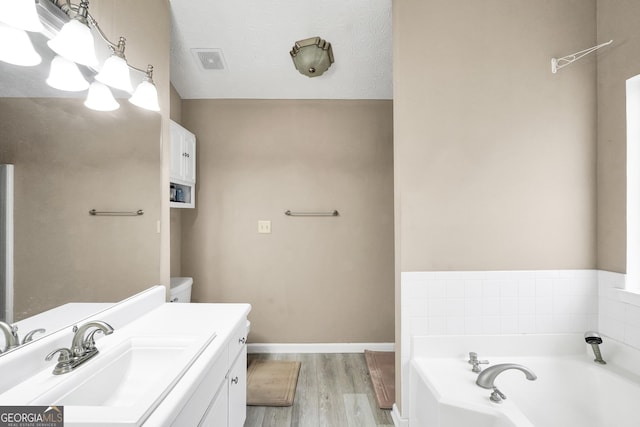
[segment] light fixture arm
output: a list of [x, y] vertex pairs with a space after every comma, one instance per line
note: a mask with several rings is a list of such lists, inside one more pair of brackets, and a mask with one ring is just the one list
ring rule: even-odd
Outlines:
[[554, 74], [560, 69], [565, 67], [600, 48], [612, 44], [613, 40], [595, 46], [570, 55], [565, 56], [561, 58], [552, 58], [551, 63], [551, 69]]
[[89, 14], [87, 14], [87, 19], [90, 25], [95, 28], [102, 39], [116, 55], [121, 56], [117, 54], [121, 44], [122, 44], [122, 52], [124, 52], [124, 42], [127, 40], [121, 36], [117, 44], [110, 41], [100, 27], [97, 21]]
[[[102, 39], [114, 54], [126, 60], [124, 53], [126, 40], [123, 36], [120, 36], [117, 44], [111, 41], [100, 27], [97, 21], [88, 11], [89, 4], [87, 0], [81, 0], [79, 5], [70, 2], [72, 0], [66, 0], [63, 5], [58, 4], [58, 0], [50, 0], [68, 15], [70, 10], [76, 13], [76, 18], [86, 21], [84, 23], [96, 29]], [[149, 65], [146, 70], [141, 69], [131, 65], [127, 62], [127, 66], [133, 70], [137, 71], [145, 75], [148, 81], [152, 81], [153, 66]]]

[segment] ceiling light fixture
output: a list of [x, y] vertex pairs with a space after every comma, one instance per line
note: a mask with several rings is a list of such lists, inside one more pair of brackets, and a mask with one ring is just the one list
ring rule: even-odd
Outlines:
[[299, 72], [309, 77], [316, 77], [321, 75], [328, 70], [331, 65], [334, 61], [333, 51], [330, 43], [318, 37], [314, 37], [297, 41], [290, 52], [294, 65]]
[[[153, 66], [149, 65], [146, 71], [130, 65], [124, 55], [126, 39], [120, 36], [117, 45], [109, 40], [89, 12], [89, 0], [80, 0], [79, 4], [71, 3], [71, 0], [1, 0], [3, 13], [0, 19], [0, 61], [26, 66], [39, 64], [41, 59], [24, 30], [41, 32], [50, 39], [47, 44], [57, 55], [52, 62], [49, 76], [45, 82], [56, 89], [71, 91], [81, 91], [90, 88], [85, 105], [90, 108], [103, 111], [109, 111], [120, 107], [107, 86], [130, 93], [133, 92], [130, 69], [143, 74], [144, 79], [130, 98], [131, 103], [140, 107], [159, 112], [158, 93], [152, 78]], [[100, 67], [95, 44], [101, 38], [112, 53]], [[96, 82], [89, 84], [76, 64], [87, 66], [88, 71], [85, 75], [95, 75]], [[94, 39], [94, 30], [101, 37]]]

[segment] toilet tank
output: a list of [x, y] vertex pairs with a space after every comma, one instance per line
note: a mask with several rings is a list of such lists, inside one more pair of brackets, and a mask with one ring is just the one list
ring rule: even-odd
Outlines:
[[192, 277], [172, 277], [170, 280], [170, 302], [174, 302], [187, 303], [191, 302], [191, 292], [193, 281]]

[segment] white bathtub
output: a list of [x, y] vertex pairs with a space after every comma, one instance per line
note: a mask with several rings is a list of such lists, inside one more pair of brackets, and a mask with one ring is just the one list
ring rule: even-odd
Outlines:
[[[475, 336], [453, 337], [414, 337], [414, 353], [411, 363], [410, 427], [575, 427], [637, 427], [640, 423], [635, 405], [640, 404], [640, 365], [640, 352], [606, 338], [601, 348], [608, 365], [599, 365], [593, 362], [593, 355], [580, 334], [559, 335]], [[467, 360], [469, 351], [477, 352], [480, 359], [488, 359], [491, 365], [502, 363], [517, 363], [529, 367], [539, 378], [535, 381], [527, 381], [522, 371], [506, 370], [497, 377], [495, 384], [508, 398], [498, 405], [489, 400], [491, 391], [475, 385], [477, 374], [472, 372]]]

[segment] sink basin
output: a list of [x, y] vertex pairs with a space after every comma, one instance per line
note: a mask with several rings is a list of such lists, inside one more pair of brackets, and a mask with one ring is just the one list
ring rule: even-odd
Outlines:
[[136, 426], [141, 424], [169, 392], [214, 336], [205, 343], [198, 339], [187, 337], [130, 337], [101, 353], [69, 374], [62, 374], [60, 383], [30, 401], [29, 405], [63, 405], [65, 412], [65, 426], [82, 425], [109, 425]]
[[157, 388], [156, 383], [166, 380], [166, 374], [172, 365], [192, 342], [187, 339], [177, 339], [165, 340], [157, 338], [135, 337], [127, 340], [109, 352], [105, 361], [99, 366], [95, 363], [90, 363], [99, 359], [89, 361], [81, 367], [93, 371], [88, 377], [84, 377], [80, 384], [65, 384], [51, 390], [37, 399], [34, 403], [81, 406], [128, 406], [148, 393], [150, 389]]

